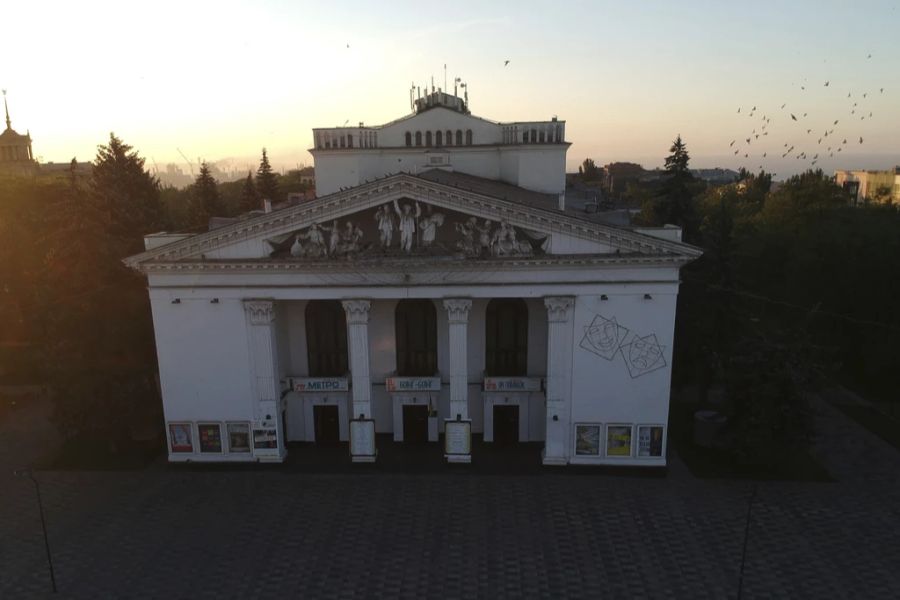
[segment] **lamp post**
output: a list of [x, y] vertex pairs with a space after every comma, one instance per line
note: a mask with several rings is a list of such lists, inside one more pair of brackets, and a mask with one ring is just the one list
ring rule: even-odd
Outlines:
[[26, 477], [31, 480], [35, 487], [39, 511], [49, 570], [53, 594], [57, 592], [54, 572], [49, 544], [39, 484], [30, 468], [14, 470], [14, 476], [21, 478]]

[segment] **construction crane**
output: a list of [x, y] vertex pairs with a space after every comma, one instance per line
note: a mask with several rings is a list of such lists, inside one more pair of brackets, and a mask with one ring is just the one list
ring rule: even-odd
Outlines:
[[188, 165], [191, 173], [192, 178], [195, 176], [194, 173], [193, 165], [183, 152], [179, 149], [181, 148], [175, 148]]

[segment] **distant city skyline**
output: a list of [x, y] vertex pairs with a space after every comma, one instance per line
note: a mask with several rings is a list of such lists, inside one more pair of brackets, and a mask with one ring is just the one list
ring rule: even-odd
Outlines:
[[[184, 158], [255, 165], [264, 146], [277, 170], [311, 164], [312, 128], [354, 123], [381, 124], [409, 113], [409, 85], [444, 87], [445, 71], [449, 89], [457, 76], [467, 83], [472, 114], [497, 121], [542, 120], [556, 115], [567, 122], [569, 172], [589, 156], [599, 165], [615, 161], [637, 162], [649, 169], [661, 166], [672, 140], [681, 133], [692, 157], [691, 167], [764, 168], [783, 177], [809, 168], [887, 168], [900, 163], [900, 73], [893, 62], [900, 53], [898, 2], [805, 2], [723, 6], [717, 4], [646, 2], [637, 7], [618, 3], [454, 3], [452, 7], [406, 2], [376, 9], [364, 2], [310, 3], [154, 3], [139, 12], [115, 3], [89, 1], [81, 3], [15, 4], [5, 9], [7, 47], [29, 48], [0, 66], [0, 87], [7, 89], [13, 129], [31, 132], [35, 156], [47, 161], [90, 160], [112, 130], [147, 159], [148, 167], [173, 163], [188, 171]], [[786, 144], [795, 150], [782, 159]]]

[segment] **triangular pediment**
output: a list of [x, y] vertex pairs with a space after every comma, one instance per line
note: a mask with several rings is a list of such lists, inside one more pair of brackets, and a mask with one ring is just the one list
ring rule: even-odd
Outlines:
[[545, 257], [578, 255], [665, 256], [685, 262], [700, 255], [699, 250], [683, 243], [661, 239], [581, 219], [556, 208], [548, 196], [517, 196], [487, 179], [481, 187], [455, 185], [445, 178], [437, 182], [425, 176], [397, 174], [372, 182], [176, 241], [126, 259], [126, 264], [135, 267], [157, 262], [216, 260], [316, 261], [395, 257], [441, 256], [475, 260], [512, 257]]

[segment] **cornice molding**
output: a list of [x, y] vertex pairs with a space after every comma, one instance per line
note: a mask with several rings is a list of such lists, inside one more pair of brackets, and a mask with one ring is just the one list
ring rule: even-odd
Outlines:
[[560, 233], [605, 244], [625, 251], [646, 254], [675, 254], [687, 262], [703, 254], [700, 250], [688, 245], [584, 220], [550, 209], [544, 209], [431, 181], [409, 174], [401, 173], [322, 197], [315, 200], [242, 221], [162, 246], [124, 259], [126, 265], [140, 270], [143, 264], [160, 260], [170, 261], [199, 256], [223, 246], [266, 234], [276, 235], [305, 227], [314, 222], [329, 220], [406, 196], [445, 208], [496, 220], [505, 220], [513, 225], [549, 233]]

